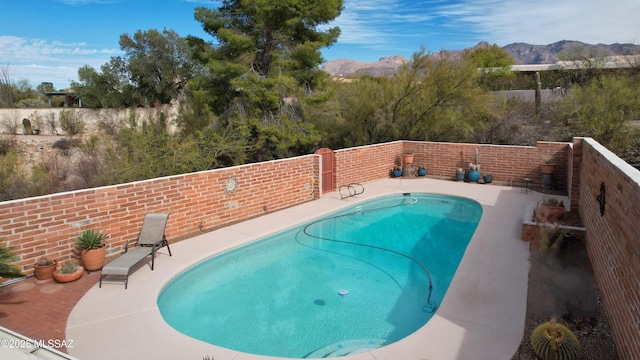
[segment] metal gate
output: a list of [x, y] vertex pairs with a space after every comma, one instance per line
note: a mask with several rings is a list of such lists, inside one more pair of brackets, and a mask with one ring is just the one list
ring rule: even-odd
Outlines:
[[315, 154], [321, 155], [321, 172], [322, 194], [333, 191], [334, 189], [334, 153], [331, 149], [325, 148], [321, 148], [316, 151]]

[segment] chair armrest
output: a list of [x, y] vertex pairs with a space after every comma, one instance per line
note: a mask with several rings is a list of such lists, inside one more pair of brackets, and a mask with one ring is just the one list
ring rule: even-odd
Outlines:
[[137, 237], [136, 239], [128, 240], [125, 244], [124, 248], [124, 252], [125, 254], [128, 250], [130, 244], [138, 241]]

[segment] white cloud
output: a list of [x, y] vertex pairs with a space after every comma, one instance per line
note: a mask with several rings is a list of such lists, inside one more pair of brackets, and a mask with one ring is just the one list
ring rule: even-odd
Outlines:
[[14, 80], [27, 79], [34, 88], [43, 81], [53, 82], [56, 88], [65, 88], [69, 86], [71, 80], [77, 80], [77, 73], [79, 68], [86, 65], [98, 69], [112, 57], [122, 53], [119, 49], [93, 49], [86, 43], [66, 43], [58, 41], [49, 41], [41, 39], [31, 39], [12, 36], [0, 36], [0, 64], [7, 65], [11, 76]]
[[41, 39], [31, 39], [12, 36], [0, 36], [0, 63], [19, 64], [29, 64], [36, 63], [52, 65], [70, 65], [79, 64], [83, 65], [89, 62], [94, 63], [101, 60], [101, 64], [108, 61], [110, 56], [121, 54], [120, 49], [97, 49], [91, 48], [85, 43], [65, 43], [57, 41], [49, 41]]
[[461, 4], [441, 7], [438, 11], [439, 15], [449, 18], [455, 27], [467, 25], [470, 30], [484, 36], [486, 40], [503, 45], [516, 42], [525, 42], [535, 44], [547, 44], [563, 40], [575, 40], [587, 43], [632, 43], [639, 39], [640, 33], [637, 17], [640, 12], [640, 1], [610, 0], [606, 2], [598, 0], [541, 0], [534, 3], [523, 4], [520, 0], [468, 0]]

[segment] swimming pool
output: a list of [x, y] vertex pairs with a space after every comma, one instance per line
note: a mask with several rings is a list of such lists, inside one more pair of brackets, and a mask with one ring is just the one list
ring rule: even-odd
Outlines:
[[366, 351], [398, 341], [416, 331], [430, 319], [444, 295], [483, 212], [477, 202], [461, 198], [428, 194], [398, 194], [368, 201], [208, 259], [192, 267], [169, 282], [158, 297], [158, 306], [165, 321], [177, 330], [187, 335], [215, 345], [249, 353], [283, 357], [312, 358], [340, 356]]

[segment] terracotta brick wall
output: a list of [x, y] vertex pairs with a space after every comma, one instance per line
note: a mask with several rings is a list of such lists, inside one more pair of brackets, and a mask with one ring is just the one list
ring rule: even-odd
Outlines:
[[[586, 244], [607, 316], [613, 331], [619, 355], [623, 359], [636, 360], [640, 358], [640, 172], [624, 162], [608, 150], [592, 139], [576, 139], [582, 154], [580, 169], [579, 209], [582, 220], [587, 228]], [[601, 214], [601, 187], [604, 183], [604, 215]]]
[[571, 150], [568, 143], [538, 142], [536, 147], [526, 146], [505, 146], [485, 144], [472, 144], [399, 141], [387, 143], [340, 150], [335, 151], [335, 174], [336, 188], [355, 182], [360, 183], [389, 176], [394, 165], [401, 165], [401, 154], [406, 150], [414, 153], [414, 165], [426, 167], [428, 176], [454, 180], [456, 168], [460, 167], [467, 170], [469, 162], [475, 162], [475, 151], [478, 150], [478, 160], [482, 173], [493, 172], [495, 182], [521, 184], [523, 178], [530, 178], [535, 186], [542, 186], [542, 174], [540, 168], [541, 159], [546, 156], [552, 157], [556, 163], [555, 176], [561, 189], [567, 189], [570, 184], [567, 169], [570, 159]]
[[[0, 238], [5, 238], [5, 244], [12, 247], [18, 258], [17, 264], [27, 273], [31, 273], [33, 265], [40, 256], [47, 256], [61, 261], [71, 258], [75, 239], [81, 231], [92, 228], [105, 231], [109, 234], [107, 251], [112, 254], [120, 251], [125, 242], [136, 237], [140, 229], [144, 215], [149, 212], [170, 212], [166, 235], [170, 241], [182, 238], [216, 227], [264, 214], [266, 205], [270, 212], [318, 198], [319, 156], [309, 155], [294, 158], [169, 177], [105, 187], [12, 201], [0, 202]], [[225, 182], [230, 176], [238, 180], [238, 189], [229, 195], [222, 189]]]

